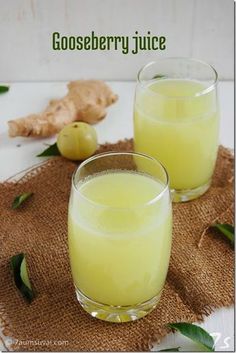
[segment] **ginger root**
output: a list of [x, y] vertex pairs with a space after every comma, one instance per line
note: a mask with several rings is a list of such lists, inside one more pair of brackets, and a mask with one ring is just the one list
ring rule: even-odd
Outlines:
[[64, 98], [50, 101], [48, 106], [41, 114], [34, 114], [14, 120], [8, 121], [9, 132], [8, 132], [10, 137], [22, 136], [29, 137], [47, 137], [57, 133], [66, 125], [74, 121], [82, 121], [90, 124], [94, 124], [101, 120], [106, 116], [106, 112], [105, 108], [114, 103], [119, 98], [112, 91], [103, 81], [95, 80], [80, 80], [71, 82], [67, 85], [68, 89], [68, 93]]

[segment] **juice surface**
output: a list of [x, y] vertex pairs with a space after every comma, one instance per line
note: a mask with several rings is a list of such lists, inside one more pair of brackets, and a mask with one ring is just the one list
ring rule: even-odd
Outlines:
[[78, 185], [79, 192], [74, 192], [71, 197], [69, 209], [69, 250], [72, 273], [76, 287], [91, 299], [103, 304], [116, 305], [131, 305], [141, 303], [152, 298], [160, 292], [164, 284], [168, 268], [171, 246], [171, 208], [168, 189], [160, 199], [155, 202], [151, 201], [161, 193], [165, 186], [149, 176], [129, 171], [110, 171], [106, 173], [99, 173]]
[[201, 95], [201, 91], [205, 88], [203, 84], [196, 81], [188, 80], [178, 80], [162, 79], [148, 84], [148, 85], [137, 90], [136, 97], [134, 117], [134, 133], [135, 151], [145, 153], [158, 159], [166, 168], [170, 178], [170, 187], [177, 190], [192, 189], [199, 187], [207, 183], [210, 179], [214, 168], [217, 152], [218, 145], [219, 119], [216, 94], [215, 89], [205, 94]]

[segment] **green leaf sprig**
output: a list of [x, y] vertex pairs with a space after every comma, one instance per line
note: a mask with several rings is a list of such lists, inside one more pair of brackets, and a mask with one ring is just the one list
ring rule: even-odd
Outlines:
[[210, 352], [214, 351], [214, 341], [210, 334], [202, 328], [201, 327], [194, 324], [183, 322], [179, 323], [171, 323], [167, 324], [168, 327], [178, 331], [183, 335], [187, 337], [201, 346], [207, 351], [211, 351]]
[[12, 208], [15, 209], [16, 209], [23, 204], [26, 200], [30, 198], [33, 194], [32, 192], [26, 192], [24, 193], [23, 193], [15, 197], [14, 201], [13, 199]]
[[1, 94], [5, 93], [9, 91], [9, 86], [1, 86], [0, 84], [0, 94]]
[[36, 297], [35, 293], [32, 289], [32, 287], [29, 280], [25, 255], [24, 253], [19, 253], [19, 254], [12, 256], [10, 261], [13, 272], [14, 280], [16, 286], [24, 298], [30, 303]]
[[225, 223], [223, 224], [213, 224], [212, 227], [215, 228], [228, 238], [231, 242], [233, 245], [234, 243], [234, 226], [233, 226], [230, 224]]
[[37, 155], [37, 157], [44, 157], [53, 156], [57, 156], [61, 155], [61, 154], [57, 146], [57, 145], [56, 141], [55, 143], [51, 145], [46, 149], [44, 151]]

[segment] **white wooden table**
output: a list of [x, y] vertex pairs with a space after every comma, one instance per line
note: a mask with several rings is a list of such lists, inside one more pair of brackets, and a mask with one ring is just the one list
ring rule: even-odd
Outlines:
[[[9, 92], [0, 96], [0, 182], [19, 172], [41, 161], [35, 156], [41, 151], [45, 149], [45, 143], [53, 143], [55, 138], [42, 139], [22, 138], [18, 138], [10, 139], [7, 134], [7, 121], [13, 118], [19, 117], [42, 110], [46, 105], [49, 99], [56, 98], [63, 96], [66, 92], [66, 84], [62, 82], [47, 82], [43, 83], [12, 83]], [[99, 143], [110, 142], [114, 142], [120, 139], [132, 137], [133, 132], [132, 123], [132, 116], [135, 82], [110, 82], [111, 87], [119, 96], [119, 101], [108, 109], [108, 114], [106, 118], [95, 127], [98, 133]], [[225, 351], [234, 351], [234, 309], [231, 307], [218, 310], [208, 317], [201, 326], [207, 329], [216, 339], [216, 350]], [[227, 147], [233, 148], [234, 144], [234, 125], [233, 82], [224, 81], [219, 83], [219, 97], [221, 112], [220, 142]], [[154, 350], [180, 346], [186, 351], [197, 350], [197, 346], [179, 334], [175, 333], [167, 336], [163, 339], [160, 345], [155, 345]]]

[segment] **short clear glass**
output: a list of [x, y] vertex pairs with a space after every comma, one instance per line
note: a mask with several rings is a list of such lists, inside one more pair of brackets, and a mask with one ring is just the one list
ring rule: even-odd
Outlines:
[[134, 141], [135, 151], [147, 154], [159, 160], [167, 169], [170, 179], [170, 185], [174, 202], [187, 201], [198, 197], [207, 191], [210, 185], [218, 150], [219, 120], [219, 113], [217, 95], [217, 73], [213, 67], [203, 62], [188, 58], [162, 58], [146, 65], [138, 74], [134, 111]]
[[78, 301], [85, 310], [94, 317], [111, 322], [124, 322], [136, 320], [148, 314], [158, 304], [165, 281], [169, 264], [172, 236], [172, 212], [167, 171], [157, 160], [142, 154], [112, 152], [97, 155], [88, 159], [81, 164], [73, 175], [68, 218], [68, 237], [70, 262], [75, 289]]

